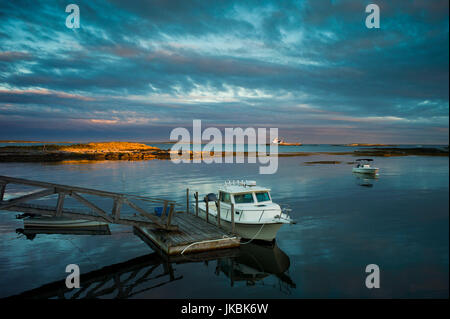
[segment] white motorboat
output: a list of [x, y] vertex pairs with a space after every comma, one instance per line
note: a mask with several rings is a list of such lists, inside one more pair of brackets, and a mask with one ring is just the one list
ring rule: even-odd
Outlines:
[[357, 159], [356, 162], [355, 166], [353, 167], [352, 172], [356, 173], [365, 174], [371, 174], [373, 175], [378, 174], [379, 168], [370, 166], [370, 163], [373, 162], [373, 159]]
[[273, 241], [280, 227], [286, 224], [290, 224], [295, 223], [287, 213], [287, 209], [283, 209], [277, 204], [272, 202], [269, 188], [257, 186], [255, 181], [235, 181], [226, 183], [218, 189], [218, 195], [211, 193], [204, 197], [203, 202], [199, 202], [199, 216], [205, 218], [206, 216], [206, 205], [208, 205], [209, 220], [217, 224], [217, 211], [220, 204], [220, 223], [227, 229], [231, 229], [232, 225], [231, 213], [232, 203], [234, 206], [234, 212], [235, 232], [243, 238], [267, 241]]

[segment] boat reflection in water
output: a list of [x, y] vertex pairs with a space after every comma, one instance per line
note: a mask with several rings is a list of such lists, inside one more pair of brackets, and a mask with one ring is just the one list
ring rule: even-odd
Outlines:
[[[193, 263], [215, 264], [215, 275], [225, 274], [230, 280], [231, 287], [238, 282], [244, 282], [249, 286], [255, 285], [270, 276], [274, 276], [279, 280], [280, 290], [284, 293], [290, 293], [290, 289], [297, 287], [287, 274], [290, 264], [289, 257], [275, 245], [261, 245], [250, 243], [234, 249], [226, 249], [192, 254], [169, 256], [154, 252], [150, 254], [131, 259], [127, 261], [111, 265], [80, 275], [80, 289], [70, 289], [66, 287], [65, 279], [46, 284], [38, 288], [23, 292], [9, 298], [56, 298], [67, 299], [90, 298], [125, 298], [149, 296], [150, 291], [171, 282], [183, 279], [183, 275], [177, 275], [173, 266], [182, 264]], [[40, 233], [38, 229], [33, 229], [31, 233], [26, 230], [19, 229], [16, 231], [32, 238]], [[43, 230], [40, 234], [47, 234], [49, 230]], [[53, 235], [57, 230], [52, 230]], [[64, 230], [65, 235], [69, 230]]]
[[16, 216], [16, 219], [24, 220], [23, 221], [24, 228], [20, 228], [16, 229], [16, 233], [26, 236], [27, 239], [32, 240], [36, 237], [37, 234], [50, 234], [73, 235], [111, 235], [108, 223], [84, 220], [75, 220], [64, 217], [59, 217], [39, 216], [32, 214], [25, 213]]
[[247, 286], [255, 285], [263, 279], [272, 275], [276, 276], [279, 280], [280, 288], [289, 293], [290, 289], [296, 287], [295, 283], [291, 280], [287, 273], [290, 263], [289, 257], [276, 245], [263, 245], [250, 243], [241, 245], [239, 249], [239, 255], [235, 258], [229, 258], [219, 259], [217, 264], [216, 273], [223, 272], [226, 276], [230, 278], [232, 287], [237, 282], [245, 282]]
[[111, 235], [111, 233], [108, 225], [104, 225], [93, 228], [93, 227], [70, 229], [40, 228], [31, 227], [33, 228], [27, 227], [15, 229], [17, 234], [25, 235], [26, 239], [33, 240], [39, 234], [50, 234], [73, 235]]
[[353, 172], [352, 174], [354, 175], [356, 179], [356, 183], [360, 186], [364, 187], [368, 187], [370, 188], [374, 186], [374, 184], [378, 179], [378, 175], [365, 174], [361, 173]]

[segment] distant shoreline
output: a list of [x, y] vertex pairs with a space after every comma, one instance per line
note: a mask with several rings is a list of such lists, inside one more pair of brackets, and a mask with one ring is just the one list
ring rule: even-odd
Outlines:
[[[61, 145], [50, 144], [26, 146], [8, 146], [0, 147], [0, 162], [44, 162], [87, 161], [123, 160], [134, 161], [160, 159], [170, 159], [173, 151], [160, 149], [155, 147], [140, 143], [128, 142], [108, 142], [104, 143], [89, 143], [83, 144]], [[448, 146], [441, 148], [432, 147], [398, 148], [392, 147], [364, 148], [352, 151], [336, 152], [294, 152], [278, 153], [278, 157], [298, 157], [318, 155], [332, 155], [337, 156], [348, 155], [360, 157], [387, 157], [408, 156], [412, 155], [421, 156], [448, 156]], [[227, 153], [223, 152], [201, 152], [195, 153], [191, 151], [189, 157], [199, 156], [204, 157], [231, 156], [231, 152]], [[249, 152], [232, 152], [233, 156], [249, 156]], [[275, 156], [268, 153], [266, 156]]]
[[[137, 141], [104, 141], [96, 142], [74, 141], [47, 141], [33, 140], [35, 141], [27, 140], [0, 140], [0, 143], [12, 143], [35, 144], [77, 144], [100, 143], [127, 143], [150, 144], [170, 144], [183, 143], [179, 141], [147, 141], [143, 140]], [[448, 146], [448, 144], [430, 143], [397, 143], [393, 144], [375, 143], [341, 143], [343, 144], [335, 143], [310, 143], [312, 144], [304, 143], [287, 143], [285, 144], [278, 144], [278, 146], [302, 146], [325, 145], [333, 146], [350, 147], [378, 147], [376, 146], [385, 147], [397, 147], [403, 145], [415, 146], [416, 145], [426, 146], [431, 145], [437, 145]], [[208, 144], [210, 141], [202, 141], [202, 144]], [[195, 143], [189, 142], [184, 143], [187, 144], [193, 145]], [[266, 145], [274, 145], [270, 143], [266, 143]]]

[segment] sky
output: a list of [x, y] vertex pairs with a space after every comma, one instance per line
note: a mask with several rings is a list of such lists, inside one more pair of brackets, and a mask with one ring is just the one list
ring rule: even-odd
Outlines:
[[[278, 128], [280, 136], [292, 142], [315, 143], [382, 143], [449, 144], [449, 0], [418, 0], [324, 1], [320, 0], [276, 1], [196, 1], [178, 0], [42, 1], [0, 0], [0, 139], [71, 141], [119, 140], [142, 141], [169, 140], [171, 130], [177, 127], [192, 128], [193, 119], [201, 119], [203, 127]], [[367, 29], [365, 8], [371, 2], [380, 7], [380, 28]], [[80, 29], [66, 28], [66, 5], [76, 3], [80, 10]]]

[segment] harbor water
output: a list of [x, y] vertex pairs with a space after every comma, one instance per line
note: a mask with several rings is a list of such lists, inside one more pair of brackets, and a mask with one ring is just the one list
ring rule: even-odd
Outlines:
[[[259, 163], [225, 164], [185, 163], [175, 164], [167, 160], [46, 163], [0, 163], [0, 174], [9, 176], [139, 195], [173, 199], [185, 205], [186, 187], [203, 195], [214, 191], [226, 180], [255, 180], [258, 184], [271, 188], [273, 201], [289, 208], [297, 224], [283, 226], [278, 233], [275, 247], [247, 244], [229, 255], [170, 264], [171, 275], [162, 275], [167, 267], [164, 261], [156, 262], [151, 278], [140, 283], [127, 297], [134, 298], [433, 298], [448, 298], [449, 272], [449, 157], [412, 156], [375, 158], [375, 165], [380, 168], [379, 177], [373, 178], [351, 174], [353, 156], [313, 155], [309, 156], [279, 157], [277, 173], [270, 175], [259, 175]], [[154, 253], [149, 246], [134, 234], [130, 226], [111, 225], [111, 235], [40, 234], [31, 239], [16, 231], [23, 227], [23, 222], [15, 218], [16, 213], [0, 211], [0, 297], [16, 295], [65, 278], [67, 264], [78, 264], [82, 275], [102, 268]], [[380, 289], [368, 289], [365, 284], [366, 268], [370, 264], [377, 264], [380, 270]], [[118, 295], [112, 290], [101, 297], [114, 298]], [[335, 164], [306, 163], [335, 160]], [[114, 286], [114, 279], [107, 285]]]

